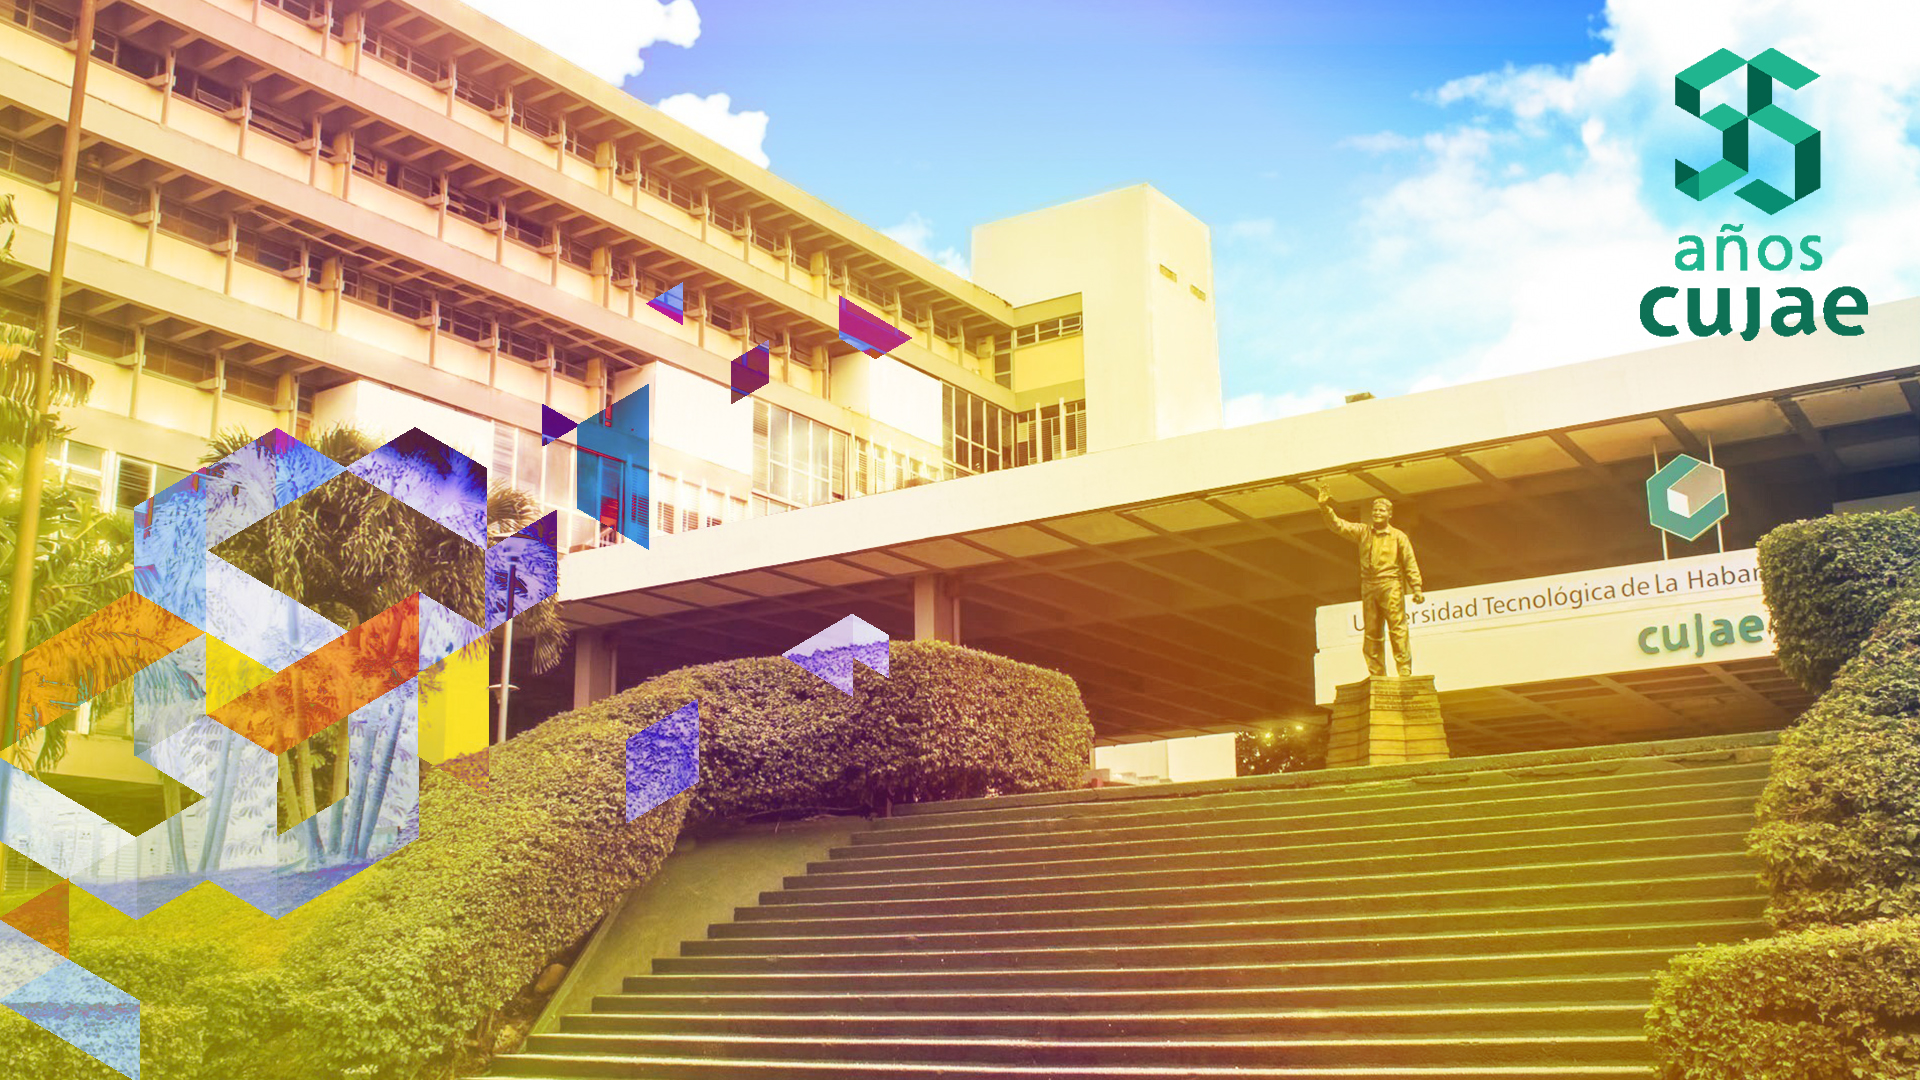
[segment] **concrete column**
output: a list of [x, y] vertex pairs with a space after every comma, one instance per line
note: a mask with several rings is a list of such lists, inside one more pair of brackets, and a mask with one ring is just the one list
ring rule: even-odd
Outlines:
[[913, 582], [914, 614], [914, 640], [937, 640], [957, 645], [961, 643], [960, 611], [961, 607], [958, 579], [950, 575], [926, 574], [915, 578]]
[[617, 654], [610, 634], [604, 630], [581, 629], [573, 635], [574, 650], [574, 708], [581, 708], [611, 695], [617, 690]]

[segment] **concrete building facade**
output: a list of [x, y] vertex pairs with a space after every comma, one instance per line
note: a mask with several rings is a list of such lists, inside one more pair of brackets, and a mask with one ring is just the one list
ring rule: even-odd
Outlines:
[[[61, 415], [71, 434], [50, 447], [53, 478], [96, 491], [103, 508], [128, 511], [199, 466], [212, 435], [282, 428], [303, 436], [345, 422], [386, 438], [420, 426], [563, 513], [561, 541], [572, 552], [623, 541], [575, 510], [572, 442], [541, 446], [541, 406], [581, 418], [646, 385], [654, 408], [650, 524], [656, 539], [927, 482], [1001, 471], [1218, 423], [1218, 380], [1206, 228], [1151, 188], [1129, 189], [991, 226], [979, 283], [962, 278], [464, 5], [450, 0], [102, 0], [93, 37], [62, 329], [72, 363], [95, 381], [90, 401]], [[16, 263], [0, 267], [0, 320], [37, 327], [50, 253], [59, 147], [70, 96], [76, 14], [67, 0], [0, 0], [0, 189], [17, 197]], [[65, 769], [103, 800], [129, 782], [93, 744], [127, 739], [126, 717], [82, 715]], [[851, 349], [836, 333], [842, 297], [910, 333], [910, 341], [878, 360]], [[773, 382], [748, 401], [730, 402], [728, 363], [762, 341], [771, 344]], [[684, 283], [685, 323], [655, 312], [646, 301]], [[1124, 247], [1094, 250], [1059, 242], [1063, 234], [1126, 237]], [[1112, 360], [1090, 367], [1088, 342], [1107, 342]]]
[[[76, 360], [98, 387], [55, 456], [57, 471], [128, 507], [196, 465], [207, 436], [222, 430], [308, 429], [348, 421], [388, 434], [420, 425], [560, 508], [570, 505], [572, 455], [539, 445], [539, 406], [582, 417], [644, 384], [655, 387], [654, 529], [664, 534], [1067, 455], [1217, 422], [1218, 386], [1205, 226], [1143, 187], [989, 226], [992, 257], [970, 283], [459, 3], [165, 0], [103, 5], [95, 35], [65, 321]], [[35, 321], [71, 63], [72, 10], [56, 0], [7, 0], [0, 24], [0, 180], [19, 196], [21, 265], [0, 276], [0, 308], [11, 321]], [[913, 334], [887, 358], [871, 359], [838, 341], [835, 312], [844, 296]], [[775, 382], [748, 405], [728, 402], [727, 362], [759, 342], [772, 344]], [[1120, 288], [1115, 255], [1056, 243], [1063, 228], [1128, 237], [1132, 281]], [[1144, 296], [1156, 259], [1179, 263], [1193, 283], [1177, 296]], [[1166, 403], [1132, 388], [1157, 367], [1196, 371]], [[683, 326], [648, 308], [646, 300], [683, 281], [688, 308]], [[1088, 333], [1131, 343], [1106, 368], [1086, 368]], [[585, 517], [569, 519], [570, 548], [602, 542]], [[1109, 324], [1090, 323], [1081, 293], [1092, 293]]]

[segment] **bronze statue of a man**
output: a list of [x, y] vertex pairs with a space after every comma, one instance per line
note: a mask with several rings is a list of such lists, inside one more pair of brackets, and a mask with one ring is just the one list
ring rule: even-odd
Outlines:
[[1405, 533], [1391, 525], [1392, 503], [1384, 497], [1373, 500], [1369, 525], [1350, 522], [1337, 515], [1331, 507], [1331, 495], [1323, 484], [1317, 484], [1315, 494], [1324, 522], [1333, 532], [1356, 545], [1360, 572], [1364, 633], [1364, 652], [1371, 675], [1385, 675], [1385, 638], [1390, 635], [1397, 672], [1402, 678], [1412, 675], [1412, 668], [1405, 600], [1409, 596], [1417, 605], [1424, 602], [1423, 584], [1411, 542]]

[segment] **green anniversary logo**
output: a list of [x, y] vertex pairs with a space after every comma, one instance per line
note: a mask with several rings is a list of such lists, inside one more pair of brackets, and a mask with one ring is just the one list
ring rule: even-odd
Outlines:
[[[1676, 75], [1673, 104], [1720, 133], [1720, 159], [1700, 169], [1674, 159], [1674, 189], [1700, 203], [1745, 179], [1731, 194], [1770, 217], [1798, 204], [1822, 187], [1821, 133], [1774, 100], [1777, 85], [1797, 92], [1819, 77], [1818, 73], [1772, 47], [1749, 59], [1722, 48]], [[1812, 291], [1789, 285], [1773, 291], [1778, 301], [1768, 320], [1761, 317], [1762, 288], [1746, 287], [1739, 337], [1750, 342], [1765, 328], [1782, 337], [1816, 333], [1821, 324], [1838, 336], [1859, 336], [1866, 328], [1848, 320], [1868, 314], [1869, 304], [1863, 291], [1853, 286], [1836, 287], [1817, 306]], [[1768, 234], [1750, 247], [1744, 224], [1727, 223], [1713, 236], [1711, 270], [1749, 270], [1750, 261], [1768, 272], [1786, 271], [1799, 258], [1798, 269], [1806, 273], [1822, 268], [1821, 235]], [[1703, 287], [1687, 286], [1685, 329], [1697, 338], [1735, 333], [1736, 311], [1731, 288], [1714, 288], [1710, 318]], [[1793, 160], [1791, 195], [1750, 173], [1751, 141], [1755, 127], [1787, 143]], [[1680, 297], [1681, 286], [1652, 287], [1640, 298], [1639, 313], [1642, 327], [1659, 338], [1681, 334], [1680, 323], [1663, 321], [1660, 304]], [[1744, 70], [1747, 107], [1743, 110], [1723, 102], [1702, 113], [1702, 93], [1710, 85]], [[1698, 234], [1681, 235], [1673, 264], [1681, 272], [1708, 272], [1708, 241]]]

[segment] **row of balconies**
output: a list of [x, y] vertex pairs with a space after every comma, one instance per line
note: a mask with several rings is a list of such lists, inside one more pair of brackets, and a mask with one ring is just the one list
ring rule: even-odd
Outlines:
[[[163, 57], [102, 31], [96, 37], [95, 56], [129, 77], [120, 86], [110, 79], [94, 79], [94, 94], [202, 140], [316, 185], [407, 224], [618, 310], [635, 310], [633, 298], [607, 294], [640, 291], [651, 284], [635, 269], [645, 258], [618, 253], [612, 245], [594, 246], [557, 226], [534, 219], [500, 201], [454, 185], [448, 176], [431, 174], [374, 153], [357, 151], [352, 131], [329, 139], [317, 120], [307, 125], [253, 96], [252, 83], [236, 88], [181, 66], [173, 49]], [[930, 353], [984, 376], [991, 361], [966, 350], [959, 324], [936, 321], [928, 310], [904, 311], [897, 292], [882, 289], [819, 257], [800, 254], [787, 234], [776, 234], [725, 208], [692, 199], [686, 189], [629, 164], [596, 185], [690, 234], [728, 248], [756, 268], [826, 299], [844, 292], [913, 326]], [[731, 337], [787, 340], [788, 328], [751, 325], [723, 314], [714, 322]], [[71, 28], [46, 19], [28, 19], [28, 26], [48, 38], [70, 36]], [[508, 115], [505, 137], [510, 146], [521, 129]], [[583, 166], [578, 155], [562, 153], [555, 166], [569, 172], [568, 158]], [[693, 289], [694, 310], [708, 310]], [[990, 351], [991, 339], [982, 339], [975, 347]], [[596, 180], [606, 171], [596, 167], [588, 171]], [[201, 108], [172, 108], [183, 100]], [[256, 131], [270, 138], [246, 138]]]

